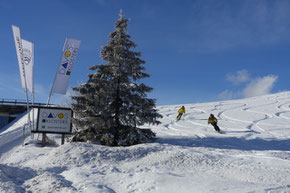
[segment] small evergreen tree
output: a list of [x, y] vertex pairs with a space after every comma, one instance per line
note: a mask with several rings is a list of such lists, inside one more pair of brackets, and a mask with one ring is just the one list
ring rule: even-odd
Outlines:
[[103, 144], [113, 146], [126, 146], [146, 142], [153, 139], [155, 135], [150, 129], [139, 129], [138, 126], [146, 124], [157, 124], [161, 123], [157, 119], [162, 117], [155, 108], [155, 100], [147, 98], [147, 93], [153, 90], [138, 80], [151, 76], [143, 71], [146, 69], [141, 65], [146, 63], [139, 58], [141, 53], [130, 50], [137, 45], [129, 39], [131, 38], [127, 33], [127, 24], [128, 20], [121, 14], [115, 25], [115, 31], [109, 35], [110, 39], [107, 45], [102, 48], [101, 57], [107, 64], [95, 65], [90, 68], [94, 73], [88, 75], [89, 79], [85, 84], [72, 88], [79, 94], [72, 97], [73, 101], [72, 108], [75, 114], [73, 121], [74, 126], [78, 131], [74, 138], [75, 141], [97, 140]]

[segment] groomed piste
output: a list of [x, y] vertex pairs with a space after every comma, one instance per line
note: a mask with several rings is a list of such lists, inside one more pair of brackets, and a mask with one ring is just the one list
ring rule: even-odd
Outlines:
[[[1, 130], [0, 137], [0, 192], [47, 192], [140, 193], [152, 192], [161, 193], [177, 193], [226, 192], [230, 193], [245, 192], [290, 192], [290, 91], [281, 93], [237, 100], [213, 102], [209, 103], [186, 104], [163, 106], [158, 107], [159, 111], [163, 116], [160, 126], [147, 125], [143, 128], [150, 128], [157, 134], [156, 142], [126, 147], [109, 147], [87, 143], [67, 143], [64, 145], [56, 144], [41, 148], [35, 141], [31, 139], [29, 131], [26, 135], [25, 146], [21, 147], [22, 127], [28, 118], [24, 115], [12, 124]], [[223, 133], [218, 133], [206, 122], [210, 114], [214, 114], [218, 120], [218, 124]], [[177, 111], [183, 105], [185, 106], [186, 112], [180, 120], [176, 122]], [[50, 137], [60, 144], [59, 136], [51, 135]]]

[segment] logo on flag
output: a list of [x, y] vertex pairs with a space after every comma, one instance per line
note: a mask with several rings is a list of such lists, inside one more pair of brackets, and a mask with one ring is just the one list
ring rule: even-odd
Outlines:
[[70, 51], [66, 51], [65, 54], [66, 58], [67, 57], [71, 56], [71, 52]]
[[69, 76], [71, 73], [71, 71], [67, 70], [68, 68], [68, 62], [65, 63], [61, 65], [61, 69], [59, 71], [60, 74], [64, 74]]
[[32, 53], [30, 49], [24, 48], [23, 49], [23, 60], [25, 65], [29, 65], [30, 61], [31, 63], [32, 57]]

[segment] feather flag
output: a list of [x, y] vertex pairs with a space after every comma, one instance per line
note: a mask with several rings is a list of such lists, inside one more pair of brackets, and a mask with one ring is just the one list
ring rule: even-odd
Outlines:
[[55, 78], [51, 92], [53, 93], [66, 94], [66, 92], [70, 76], [78, 53], [81, 41], [75, 39], [67, 38], [65, 42], [61, 59]]
[[17, 55], [18, 62], [19, 66], [21, 80], [22, 88], [27, 88], [32, 94], [33, 92], [33, 77], [34, 57], [34, 46], [31, 42], [24, 40], [21, 39], [20, 31], [19, 27], [12, 25], [12, 28], [14, 39]]
[[33, 93], [34, 86], [33, 83], [34, 73], [33, 75], [34, 63], [34, 45], [33, 43], [22, 39], [23, 56], [23, 60], [25, 72], [25, 76], [26, 80], [27, 88], [30, 92], [31, 93]]

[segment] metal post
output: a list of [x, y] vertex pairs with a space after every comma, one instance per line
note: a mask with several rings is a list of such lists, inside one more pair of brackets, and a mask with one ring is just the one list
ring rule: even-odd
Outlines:
[[[33, 60], [33, 71], [32, 75], [33, 73], [32, 82], [32, 107], [33, 105], [32, 114], [32, 128], [30, 128], [30, 132], [32, 129], [34, 132], [35, 128], [35, 118], [34, 113], [35, 115], [34, 110], [35, 108], [34, 107], [35, 103], [34, 105], [35, 99], [35, 95], [34, 80], [34, 58]], [[31, 138], [34, 139], [34, 133], [31, 132]], [[34, 55], [34, 44], [32, 44], [33, 46], [33, 57]]]
[[65, 139], [65, 134], [62, 134], [61, 146], [62, 144], [63, 146]]
[[25, 125], [23, 126], [22, 135], [22, 146], [24, 146], [24, 142], [25, 134]]
[[42, 144], [41, 142], [43, 148], [44, 147], [46, 146], [46, 133], [43, 133], [42, 136]]
[[[25, 88], [26, 102], [27, 108], [28, 120], [29, 128], [31, 128], [31, 123], [30, 114], [29, 105], [29, 101], [27, 89], [27, 84], [26, 80], [25, 69], [23, 61], [23, 53], [21, 53], [21, 59], [22, 67], [22, 71], [24, 79]], [[23, 133], [25, 132], [24, 130]], [[22, 47], [22, 45], [20, 46]], [[22, 48], [20, 49], [22, 50]]]

